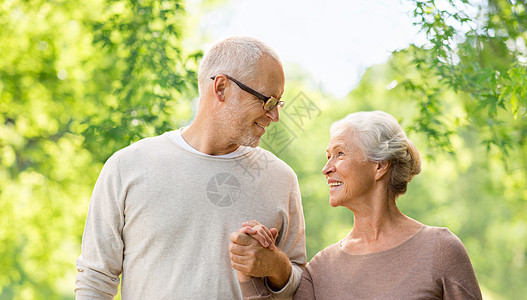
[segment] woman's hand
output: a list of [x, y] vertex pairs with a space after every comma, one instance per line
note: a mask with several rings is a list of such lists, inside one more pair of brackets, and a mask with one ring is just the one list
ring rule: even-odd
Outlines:
[[274, 250], [276, 248], [275, 243], [276, 238], [278, 234], [278, 230], [275, 228], [268, 229], [265, 225], [260, 224], [258, 221], [253, 220], [251, 221], [242, 223], [242, 228], [238, 230], [238, 232], [248, 234], [259, 242], [262, 247], [270, 248], [270, 250]]

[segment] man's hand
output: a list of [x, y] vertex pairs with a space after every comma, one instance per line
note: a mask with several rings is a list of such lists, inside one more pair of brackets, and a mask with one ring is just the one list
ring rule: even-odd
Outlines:
[[[238, 272], [240, 281], [245, 281], [251, 279], [246, 275], [254, 277], [267, 277], [270, 287], [275, 290], [279, 290], [285, 286], [288, 282], [292, 267], [288, 257], [275, 246], [273, 250], [262, 247], [259, 241], [245, 233], [241, 232], [235, 232], [230, 235], [231, 242], [229, 245], [231, 264]], [[270, 231], [272, 237], [277, 235]], [[274, 246], [274, 237], [272, 243]]]

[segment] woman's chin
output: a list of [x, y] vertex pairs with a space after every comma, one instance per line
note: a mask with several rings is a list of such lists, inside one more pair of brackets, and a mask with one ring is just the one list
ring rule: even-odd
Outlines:
[[337, 207], [340, 206], [340, 203], [336, 200], [330, 198], [329, 204], [333, 207]]

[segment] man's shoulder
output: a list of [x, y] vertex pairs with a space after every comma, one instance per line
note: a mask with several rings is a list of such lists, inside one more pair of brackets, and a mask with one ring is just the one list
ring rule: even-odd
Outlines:
[[169, 146], [170, 142], [164, 134], [156, 136], [144, 138], [132, 143], [128, 146], [121, 149], [117, 152], [123, 151], [121, 152], [134, 151], [148, 151], [157, 149], [161, 149], [165, 147]]
[[109, 159], [126, 160], [136, 160], [142, 157], [152, 157], [152, 154], [161, 153], [170, 149], [170, 142], [164, 135], [157, 136], [144, 138], [129, 145], [115, 152]]

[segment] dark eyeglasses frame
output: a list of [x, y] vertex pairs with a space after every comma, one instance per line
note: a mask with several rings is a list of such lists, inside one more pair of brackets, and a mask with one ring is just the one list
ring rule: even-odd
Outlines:
[[[266, 96], [262, 94], [242, 83], [228, 75], [224, 74], [222, 74], [232, 81], [236, 84], [243, 90], [251, 94], [264, 102], [263, 105], [263, 109], [267, 111], [271, 111], [276, 105], [278, 110], [279, 111], [284, 107], [285, 103], [284, 101], [281, 101], [276, 98], [272, 96]], [[213, 80], [218, 76], [216, 74], [216, 76], [209, 77]]]

